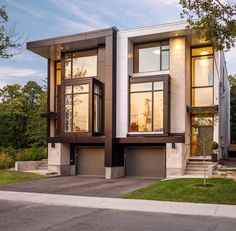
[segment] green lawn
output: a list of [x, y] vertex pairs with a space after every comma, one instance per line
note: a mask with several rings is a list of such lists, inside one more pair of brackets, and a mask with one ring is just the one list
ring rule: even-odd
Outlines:
[[4, 170], [0, 170], [0, 185], [14, 183], [22, 182], [27, 181], [42, 179], [46, 178], [46, 177], [31, 173], [20, 172], [8, 171]]
[[162, 181], [158, 183], [153, 184], [146, 187], [133, 192], [127, 194], [123, 196], [123, 198], [136, 199], [158, 200], [163, 201], [189, 202], [201, 203], [226, 204], [236, 204], [236, 182], [232, 180], [226, 179], [207, 179], [207, 183], [216, 185], [213, 187], [197, 187], [193, 184], [202, 184], [204, 179], [176, 179], [174, 180]]

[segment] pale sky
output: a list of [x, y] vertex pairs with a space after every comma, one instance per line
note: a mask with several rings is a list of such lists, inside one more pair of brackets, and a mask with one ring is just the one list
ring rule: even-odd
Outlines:
[[[27, 41], [37, 40], [64, 35], [73, 34], [96, 29], [100, 29], [108, 27], [115, 26], [120, 30], [125, 29], [168, 23], [182, 20], [180, 16], [181, 6], [178, 4], [179, 0], [39, 0], [1, 0], [0, 5], [4, 5], [9, 16], [9, 20], [11, 25], [15, 24], [16, 30], [18, 33], [27, 37]], [[45, 79], [47, 74], [47, 63], [45, 59], [28, 51], [24, 47], [20, 53], [9, 60], [0, 59], [0, 87], [9, 84], [18, 83], [23, 84], [30, 80], [34, 80], [41, 84], [43, 79]], [[226, 54], [226, 58], [229, 74], [236, 74], [236, 48], [234, 48]]]

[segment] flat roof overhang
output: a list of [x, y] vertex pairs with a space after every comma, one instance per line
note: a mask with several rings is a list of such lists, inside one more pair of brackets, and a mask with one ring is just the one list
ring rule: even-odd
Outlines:
[[196, 35], [193, 29], [186, 28], [186, 29], [179, 30], [173, 31], [164, 32], [160, 33], [156, 33], [145, 35], [136, 36], [127, 38], [133, 43], [137, 44], [141, 43], [152, 42], [159, 40], [163, 40], [171, 38], [185, 37], [187, 41], [190, 46], [202, 46], [209, 45], [212, 43], [209, 41], [207, 41], [203, 39], [199, 39]]
[[105, 38], [108, 36], [112, 36], [114, 32], [118, 31], [116, 27], [110, 27], [112, 28], [107, 28], [105, 29], [92, 31], [76, 34], [58, 37], [40, 40], [29, 42], [26, 44], [26, 48], [31, 51], [45, 58], [55, 60], [60, 60], [61, 58], [61, 51], [66, 52], [85, 49], [91, 49], [105, 44]]

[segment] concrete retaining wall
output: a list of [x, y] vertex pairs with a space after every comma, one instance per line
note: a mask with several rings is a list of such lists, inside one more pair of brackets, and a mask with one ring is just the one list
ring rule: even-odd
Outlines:
[[15, 170], [18, 171], [23, 171], [34, 170], [38, 168], [41, 163], [41, 161], [16, 161], [15, 164]]

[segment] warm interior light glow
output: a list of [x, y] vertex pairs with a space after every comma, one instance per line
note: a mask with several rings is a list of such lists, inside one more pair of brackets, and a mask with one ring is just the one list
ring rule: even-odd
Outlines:
[[203, 67], [208, 67], [209, 65], [209, 60], [208, 59], [202, 58], [200, 61], [200, 66]]

